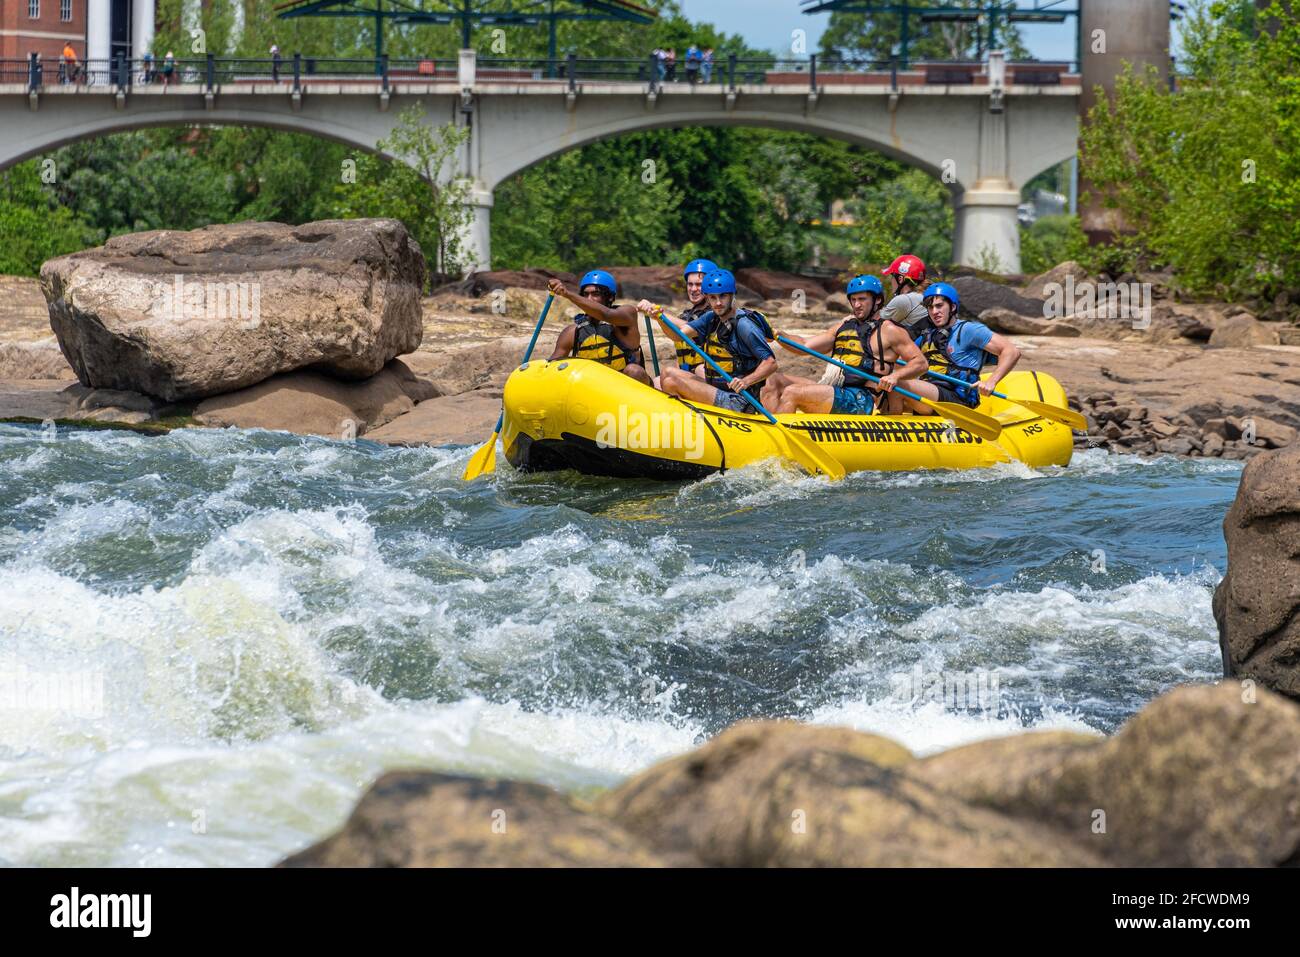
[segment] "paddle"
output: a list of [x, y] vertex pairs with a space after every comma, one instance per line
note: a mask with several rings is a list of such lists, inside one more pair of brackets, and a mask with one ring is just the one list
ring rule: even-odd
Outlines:
[[657, 379], [660, 375], [660, 367], [652, 329], [653, 323], [647, 315], [646, 320], [646, 330], [648, 338], [648, 343], [653, 365], [654, 374]]
[[[834, 480], [843, 479], [846, 473], [843, 465], [805, 436], [799, 435], [782, 424], [746, 390], [740, 391], [788, 441], [790, 447], [784, 453], [812, 475], [821, 473]], [[687, 344], [729, 384], [734, 378], [725, 371], [698, 345], [691, 339], [682, 334], [681, 330], [659, 308], [658, 317], [679, 339]]]
[[[1017, 398], [1013, 399], [1002, 393], [994, 391], [992, 395], [1021, 406], [1043, 417], [1065, 424], [1078, 431], [1088, 431], [1088, 421], [1079, 413], [1049, 404], [1026, 399]], [[943, 380], [960, 385], [972, 385], [966, 381], [941, 373], [930, 370], [925, 374], [930, 377]]]
[[[990, 441], [997, 441], [1001, 432], [1001, 425], [995, 419], [970, 409], [950, 403], [933, 401], [897, 386], [893, 391], [927, 405], [970, 432]], [[786, 345], [839, 367], [851, 374], [879, 382], [881, 378], [859, 368], [853, 367], [793, 341], [782, 335], [778, 335], [777, 339]]]
[[[495, 471], [495, 454], [497, 441], [504, 423], [504, 409], [503, 409], [490, 440], [476, 451], [469, 460], [463, 475], [463, 480], [470, 481], [484, 474]], [[548, 296], [542, 308], [521, 365], [528, 362], [534, 349], [544, 322], [554, 298], [553, 294]]]

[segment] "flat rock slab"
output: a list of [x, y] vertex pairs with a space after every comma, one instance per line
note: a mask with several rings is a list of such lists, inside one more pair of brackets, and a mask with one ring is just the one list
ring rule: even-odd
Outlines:
[[0, 419], [31, 419], [37, 420], [69, 418], [77, 408], [77, 400], [66, 392], [68, 385], [66, 381], [43, 379], [39, 380], [0, 380]]
[[421, 296], [426, 273], [421, 249], [400, 221], [389, 219], [321, 221], [296, 227], [275, 223], [238, 223], [189, 231], [154, 231], [114, 237], [102, 247], [49, 260], [41, 268], [41, 284], [58, 344], [81, 382], [88, 386], [142, 392], [174, 401], [202, 398], [245, 388], [280, 373], [309, 368], [348, 380], [374, 376], [389, 360], [418, 348], [422, 337]]
[[387, 424], [366, 433], [366, 439], [394, 445], [477, 445], [486, 441], [491, 435], [501, 410], [501, 396], [499, 392], [473, 392], [459, 395], [438, 397], [422, 402], [411, 411], [398, 417]]
[[401, 361], [393, 360], [377, 375], [360, 382], [342, 382], [316, 372], [296, 372], [279, 375], [251, 387], [204, 400], [194, 408], [194, 419], [203, 426], [272, 429], [345, 440], [368, 434], [371, 429], [385, 424], [415, 408], [417, 403], [436, 394], [435, 388], [415, 375]]

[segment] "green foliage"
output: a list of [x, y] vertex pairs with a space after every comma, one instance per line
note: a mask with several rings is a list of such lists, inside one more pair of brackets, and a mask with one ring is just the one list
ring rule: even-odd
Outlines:
[[[834, 59], [883, 61], [901, 53], [903, 15], [894, 12], [866, 13], [835, 11], [832, 15], [820, 41], [821, 55]], [[987, 26], [976, 27], [966, 23], [925, 23], [915, 14], [908, 17], [908, 58], [913, 62], [931, 59], [974, 59], [987, 49]], [[1001, 20], [998, 24], [997, 47], [1006, 51], [1009, 59], [1025, 59], [1028, 55], [1018, 30]], [[987, 0], [907, 0], [914, 7], [938, 6], [987, 7]]]
[[36, 275], [46, 259], [72, 252], [97, 244], [102, 238], [98, 232], [81, 221], [67, 208], [59, 205], [52, 191], [42, 185], [39, 165], [34, 161], [19, 165], [0, 174], [0, 274]]
[[1182, 80], [1175, 95], [1153, 72], [1121, 76], [1113, 100], [1096, 104], [1082, 133], [1084, 173], [1105, 206], [1119, 211], [1131, 236], [1105, 253], [1115, 265], [1126, 268], [1144, 264], [1172, 265], [1185, 289], [1224, 295], [1270, 297], [1283, 288], [1300, 288], [1300, 75], [1300, 24], [1275, 4], [1263, 16], [1276, 18], [1274, 31], [1256, 30], [1253, 12], [1247, 18], [1240, 4], [1201, 2], [1194, 3], [1185, 36], [1193, 75]]
[[873, 265], [889, 262], [902, 252], [913, 253], [930, 265], [941, 267], [951, 260], [952, 246], [953, 214], [949, 194], [941, 183], [919, 170], [908, 170], [891, 181], [865, 189], [847, 208], [860, 223], [860, 242], [861, 258], [854, 263], [855, 270], [862, 271]]
[[1088, 244], [1077, 216], [1062, 214], [1042, 217], [1029, 227], [1020, 229], [1021, 249], [1021, 272], [1028, 274], [1041, 273], [1065, 261], [1082, 261], [1088, 258]]
[[493, 216], [492, 237], [494, 263], [504, 268], [538, 267], [583, 270], [599, 264], [641, 264], [659, 262], [669, 243], [668, 233], [676, 219], [679, 198], [675, 195], [672, 157], [663, 157], [655, 147], [655, 134], [646, 134], [595, 144], [580, 151], [565, 153], [502, 184], [497, 190], [494, 210], [508, 214]]
[[231, 176], [202, 155], [203, 138], [200, 131], [169, 129], [126, 133], [90, 141], [80, 141], [51, 153], [59, 177], [51, 188], [59, 204], [73, 210], [83, 222], [105, 236], [151, 229], [194, 229], [211, 223], [230, 221], [238, 207], [231, 193]]
[[397, 162], [366, 155], [358, 158], [354, 182], [343, 178], [333, 187], [337, 212], [344, 217], [386, 216], [402, 220], [420, 244], [432, 273], [448, 276], [461, 272], [467, 252], [462, 248], [461, 237], [474, 212], [468, 204], [470, 184], [466, 178], [454, 174], [448, 167], [459, 149], [468, 139], [468, 130], [450, 124], [433, 128], [422, 105], [416, 104], [403, 111], [391, 135], [378, 143], [379, 148]]

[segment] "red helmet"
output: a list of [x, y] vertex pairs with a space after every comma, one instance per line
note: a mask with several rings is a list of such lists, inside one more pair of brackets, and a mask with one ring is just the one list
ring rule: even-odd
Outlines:
[[883, 271], [883, 274], [896, 276], [900, 279], [909, 279], [919, 284], [925, 280], [926, 267], [922, 260], [913, 255], [902, 255], [895, 259], [891, 265]]

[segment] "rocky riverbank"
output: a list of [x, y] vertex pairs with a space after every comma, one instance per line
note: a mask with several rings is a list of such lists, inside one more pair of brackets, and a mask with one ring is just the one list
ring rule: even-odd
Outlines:
[[[276, 314], [305, 316], [306, 321], [269, 326], [224, 346], [185, 373], [200, 384], [161, 399], [113, 380], [110, 388], [82, 386], [51, 331], [50, 310], [36, 280], [0, 278], [0, 418], [118, 424], [147, 429], [181, 425], [280, 429], [337, 438], [361, 437], [394, 444], [469, 444], [490, 433], [505, 378], [518, 362], [553, 274], [572, 282], [576, 277], [544, 271], [481, 273], [418, 301], [408, 298], [415, 267], [389, 250], [393, 240], [363, 240], [354, 232], [330, 241], [340, 263], [332, 276], [291, 282]], [[1107, 286], [1068, 262], [1041, 276], [1010, 284], [971, 273], [953, 277], [970, 312], [1018, 341], [1026, 354], [1023, 364], [1056, 376], [1090, 422], [1089, 433], [1076, 435], [1076, 445], [1136, 453], [1247, 459], [1266, 449], [1290, 446], [1300, 435], [1300, 332], [1282, 303], [1262, 310], [1258, 317], [1233, 304], [1179, 301], [1166, 276], [1119, 277], [1141, 293], [1106, 312], [1078, 291]], [[760, 270], [740, 270], [740, 301], [766, 311], [776, 328], [805, 334], [825, 327], [848, 311], [844, 295], [822, 281]], [[684, 295], [677, 267], [617, 268], [625, 297], [680, 303]], [[364, 298], [367, 271], [349, 263], [384, 261], [397, 293], [375, 315], [381, 335], [358, 337], [372, 308]], [[330, 285], [351, 291], [350, 319], [328, 333], [325, 314], [309, 308], [310, 288]], [[329, 341], [362, 351], [366, 368], [342, 377], [330, 368]], [[303, 346], [295, 352], [275, 346], [278, 365], [259, 364], [256, 335], [282, 338], [288, 329]], [[545, 356], [574, 307], [557, 301], [537, 349]], [[816, 360], [781, 356], [783, 366], [796, 373], [821, 376]], [[257, 254], [291, 266], [296, 246], [284, 239], [285, 249], [273, 254], [253, 243]], [[172, 338], [158, 352], [173, 367], [187, 340]], [[89, 344], [66, 336], [76, 362], [86, 363]], [[242, 265], [221, 251], [210, 268], [229, 270]], [[142, 255], [133, 245], [107, 258], [113, 264]], [[235, 389], [218, 384], [231, 376], [252, 383]], [[661, 335], [657, 352], [668, 362], [672, 351]], [[92, 258], [68, 275], [104, 266]], [[316, 337], [328, 340], [321, 356], [310, 350]], [[244, 227], [218, 227], [238, 239]]]
[[1065, 732], [1041, 732], [983, 741], [920, 758], [887, 738], [846, 729], [781, 722], [739, 723], [691, 752], [659, 763], [593, 799], [568, 795], [528, 782], [467, 778], [419, 771], [388, 772], [370, 788], [337, 834], [287, 859], [282, 866], [667, 866], [1228, 867], [1296, 865], [1300, 852], [1300, 706], [1262, 689], [1227, 681], [1218, 687], [1182, 687], [1152, 702], [1111, 738]]

